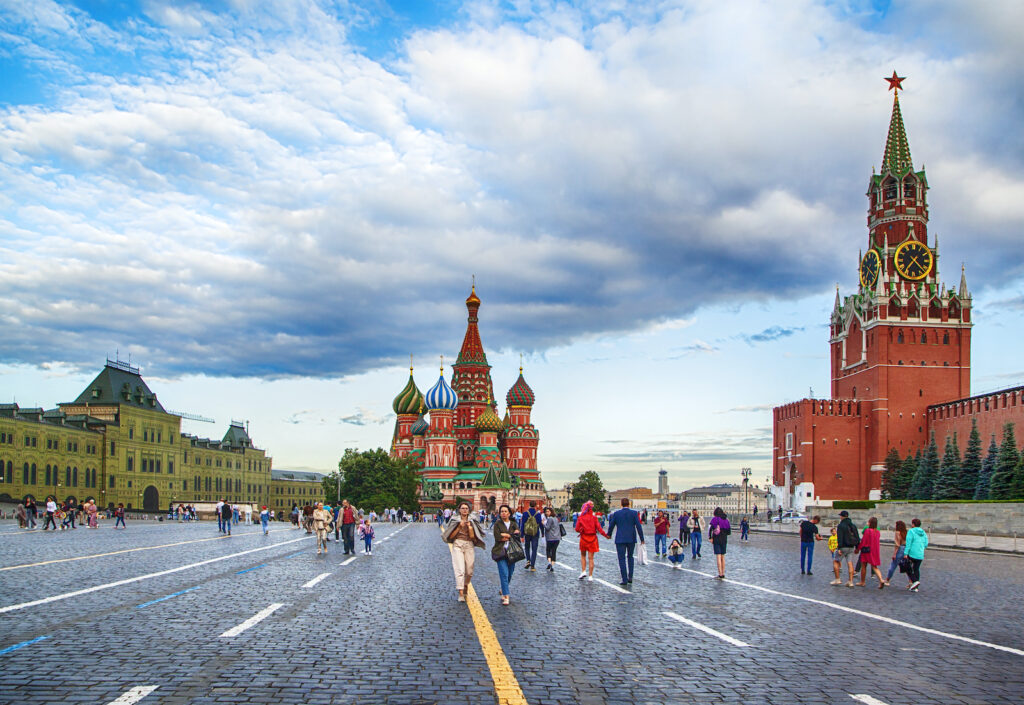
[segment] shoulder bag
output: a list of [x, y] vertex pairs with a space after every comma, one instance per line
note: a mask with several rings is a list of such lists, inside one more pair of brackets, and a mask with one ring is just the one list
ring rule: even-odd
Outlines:
[[526, 559], [525, 551], [521, 543], [517, 538], [513, 537], [508, 543], [508, 548], [505, 550], [506, 554], [506, 558], [509, 562], [513, 563]]
[[559, 524], [560, 537], [561, 536], [562, 537], [566, 536], [566, 530], [563, 524]]

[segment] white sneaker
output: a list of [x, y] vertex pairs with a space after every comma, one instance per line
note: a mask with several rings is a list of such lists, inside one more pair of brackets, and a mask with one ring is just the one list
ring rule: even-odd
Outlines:
[[913, 590], [917, 588], [920, 584], [920, 581], [914, 581], [908, 586], [908, 590]]
[[590, 576], [588, 576], [587, 579], [589, 581], [593, 581], [594, 579], [592, 575]]
[[842, 583], [843, 582], [839, 579], [836, 579], [832, 581], [831, 580], [830, 585], [836, 586], [834, 585], [841, 585]]
[[586, 576], [586, 572], [584, 571], [583, 573], [582, 571], [578, 579], [581, 580], [583, 580]]

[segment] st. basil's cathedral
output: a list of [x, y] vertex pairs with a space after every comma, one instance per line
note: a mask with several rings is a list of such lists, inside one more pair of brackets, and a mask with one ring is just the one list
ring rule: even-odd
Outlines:
[[411, 458], [419, 469], [421, 481], [421, 504], [426, 508], [455, 503], [456, 498], [469, 501], [474, 509], [493, 510], [502, 504], [523, 508], [532, 500], [542, 507], [546, 501], [545, 489], [537, 467], [538, 431], [530, 420], [535, 394], [524, 378], [520, 367], [518, 378], [506, 394], [506, 412], [503, 420], [498, 416], [491, 373], [478, 328], [478, 314], [481, 303], [474, 286], [467, 300], [468, 323], [461, 349], [452, 370], [451, 384], [445, 379], [443, 366], [438, 380], [424, 396], [416, 385], [411, 367], [408, 382], [392, 403], [396, 418], [390, 453], [393, 458]]

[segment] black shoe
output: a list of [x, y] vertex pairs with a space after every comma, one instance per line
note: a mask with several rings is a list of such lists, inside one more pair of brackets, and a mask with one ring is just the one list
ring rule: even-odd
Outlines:
[[628, 583], [626, 582], [620, 582], [619, 585], [624, 587], [628, 585]]
[[805, 570], [802, 569], [801, 572], [801, 574], [805, 574]]
[[633, 582], [631, 578], [630, 580], [627, 581], [629, 585], [632, 585]]
[[813, 575], [813, 574], [809, 569], [807, 572], [808, 577], [809, 576]]

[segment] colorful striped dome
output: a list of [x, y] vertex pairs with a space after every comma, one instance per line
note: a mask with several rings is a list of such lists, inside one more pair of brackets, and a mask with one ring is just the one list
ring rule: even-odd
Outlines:
[[500, 433], [503, 429], [503, 423], [489, 405], [480, 416], [478, 416], [474, 424], [477, 431], [486, 432], [491, 432]]
[[407, 383], [400, 393], [395, 398], [393, 402], [393, 409], [396, 414], [414, 414], [420, 412], [423, 402], [423, 395], [417, 387], [413, 378], [412, 372]]
[[410, 430], [411, 434], [416, 436], [423, 435], [429, 430], [429, 424], [421, 413], [417, 421], [413, 423]]
[[439, 409], [446, 409], [453, 410], [457, 408], [458, 402], [457, 396], [447, 382], [442, 374], [439, 378], [438, 382], [429, 390], [425, 396], [426, 407], [431, 410]]
[[506, 398], [506, 402], [508, 406], [522, 406], [529, 407], [533, 405], [535, 401], [535, 396], [533, 391], [526, 382], [522, 374], [522, 370], [520, 370], [520, 374], [516, 382], [508, 392]]

